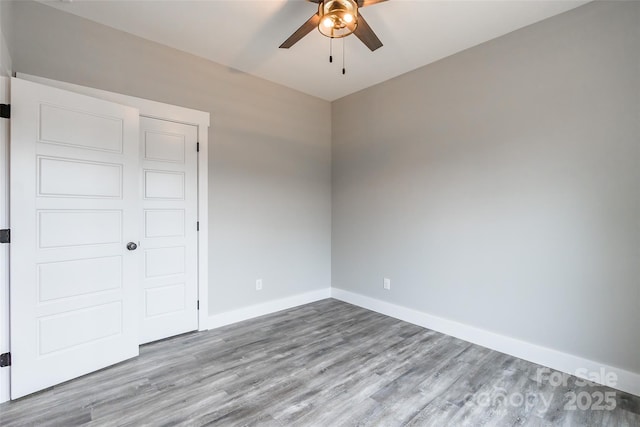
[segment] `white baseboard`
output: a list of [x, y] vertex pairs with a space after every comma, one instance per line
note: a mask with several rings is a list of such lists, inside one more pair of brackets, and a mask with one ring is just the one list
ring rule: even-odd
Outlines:
[[212, 329], [272, 313], [305, 304], [329, 298], [331, 297], [331, 288], [318, 290], [296, 295], [246, 307], [210, 316], [207, 323], [207, 329]]
[[603, 368], [606, 373], [613, 373], [617, 375], [616, 389], [640, 396], [640, 374], [635, 373], [594, 361], [499, 334], [412, 309], [334, 287], [330, 290], [333, 298], [392, 317], [476, 344], [532, 362], [558, 371], [586, 378], [580, 372], [593, 373], [600, 373]]

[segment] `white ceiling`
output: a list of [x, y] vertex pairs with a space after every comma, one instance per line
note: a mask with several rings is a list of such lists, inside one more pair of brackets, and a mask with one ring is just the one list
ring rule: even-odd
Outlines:
[[515, 30], [584, 4], [588, 0], [391, 0], [359, 10], [385, 45], [372, 53], [353, 35], [345, 38], [347, 75], [341, 75], [342, 40], [334, 40], [334, 63], [329, 65], [329, 39], [314, 30], [289, 50], [278, 49], [279, 45], [305, 21], [317, 11], [317, 5], [303, 0], [42, 0], [44, 4], [211, 60], [224, 65], [298, 90], [328, 100], [334, 100]]

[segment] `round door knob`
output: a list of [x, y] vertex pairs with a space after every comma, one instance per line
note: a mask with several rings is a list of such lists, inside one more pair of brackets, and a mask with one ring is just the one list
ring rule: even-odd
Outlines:
[[126, 248], [130, 251], [132, 251], [137, 249], [137, 244], [133, 242], [129, 242], [126, 246]]

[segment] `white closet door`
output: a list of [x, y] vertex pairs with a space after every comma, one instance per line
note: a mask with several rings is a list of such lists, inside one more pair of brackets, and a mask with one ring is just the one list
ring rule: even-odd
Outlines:
[[127, 249], [127, 242], [139, 243], [140, 190], [138, 149], [139, 115], [137, 109], [17, 79], [12, 79], [10, 219], [12, 233], [11, 254], [11, 398], [17, 398], [135, 356], [138, 352], [138, 298], [137, 287], [141, 251]]
[[197, 270], [198, 266], [197, 255], [197, 127], [163, 120], [140, 117], [140, 131], [143, 183], [143, 208], [142, 212], [143, 230], [142, 248], [144, 256], [141, 285], [141, 325], [140, 344], [198, 329], [197, 299], [198, 295]]

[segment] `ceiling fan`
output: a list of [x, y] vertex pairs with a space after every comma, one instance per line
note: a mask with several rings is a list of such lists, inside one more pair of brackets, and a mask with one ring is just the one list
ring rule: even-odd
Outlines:
[[318, 12], [298, 28], [279, 48], [288, 49], [309, 33], [316, 27], [324, 35], [331, 38], [341, 38], [349, 35], [353, 33], [372, 51], [374, 51], [383, 45], [366, 21], [363, 16], [359, 13], [358, 9], [382, 2], [387, 0], [307, 0], [314, 3], [318, 3]]

